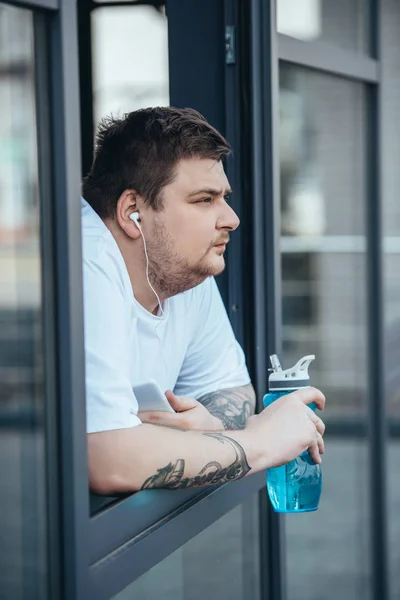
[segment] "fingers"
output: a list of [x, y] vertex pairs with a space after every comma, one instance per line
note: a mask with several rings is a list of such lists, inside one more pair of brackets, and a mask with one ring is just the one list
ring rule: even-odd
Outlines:
[[[310, 454], [315, 462], [320, 463], [322, 462], [320, 455], [325, 453], [325, 446], [324, 441], [322, 437], [325, 431], [325, 425], [323, 421], [312, 410], [307, 407], [307, 415], [312, 422], [315, 428], [315, 439], [309, 449]], [[319, 460], [315, 460], [318, 453]]]
[[318, 432], [322, 435], [324, 434], [325, 430], [325, 425], [322, 419], [312, 411], [309, 407], [305, 407], [307, 408], [307, 414], [308, 416], [315, 426]]
[[293, 392], [305, 404], [310, 404], [314, 402], [319, 409], [323, 410], [325, 406], [325, 397], [323, 393], [319, 390], [313, 387], [308, 387], [306, 388], [301, 388]]
[[316, 436], [315, 442], [314, 440], [308, 449], [308, 451], [311, 457], [315, 463], [320, 464], [322, 461], [320, 454], [317, 438]]
[[317, 433], [317, 443], [319, 451], [320, 454], [324, 454], [325, 450], [325, 446], [323, 438], [321, 434], [319, 433]]
[[183, 417], [178, 413], [173, 413], [166, 411], [144, 411], [138, 413], [138, 416], [142, 422], [147, 423], [158, 425], [162, 425], [168, 427], [175, 427], [179, 428], [183, 426], [182, 421]]
[[314, 462], [318, 464], [322, 462], [321, 454], [324, 454], [325, 450], [325, 446], [323, 438], [321, 434], [315, 430], [315, 438], [309, 446], [308, 451]]
[[171, 390], [167, 390], [165, 394], [169, 403], [176, 412], [181, 412], [192, 409], [197, 405], [197, 401], [194, 399], [182, 396], [178, 396], [174, 394]]

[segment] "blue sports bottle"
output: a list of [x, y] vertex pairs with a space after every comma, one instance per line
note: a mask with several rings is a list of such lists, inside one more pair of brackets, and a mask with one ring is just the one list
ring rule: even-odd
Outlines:
[[[281, 513], [296, 513], [313, 511], [317, 510], [322, 488], [322, 475], [320, 465], [314, 462], [307, 450], [294, 460], [282, 466], [268, 469], [266, 476], [268, 494], [274, 510]], [[295, 366], [283, 371], [277, 354], [270, 357], [272, 367], [269, 379], [269, 393], [265, 395], [263, 401], [265, 408], [282, 396], [286, 395], [302, 387], [310, 387], [310, 381], [308, 370], [310, 363], [315, 359], [315, 355], [308, 355], [299, 360]], [[308, 406], [315, 412], [317, 406], [313, 403]]]

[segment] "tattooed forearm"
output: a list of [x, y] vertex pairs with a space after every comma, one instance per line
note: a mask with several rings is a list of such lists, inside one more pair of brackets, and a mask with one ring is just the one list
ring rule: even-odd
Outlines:
[[235, 458], [228, 466], [224, 467], [217, 461], [212, 461], [206, 464], [196, 476], [192, 477], [184, 477], [185, 463], [185, 459], [179, 459], [174, 463], [171, 462], [162, 468], [158, 470], [156, 474], [148, 478], [144, 483], [141, 489], [159, 488], [176, 489], [183, 489], [208, 485], [220, 484], [242, 478], [252, 469], [248, 464], [245, 452], [241, 445], [236, 441], [223, 434], [217, 433], [204, 433], [203, 435], [217, 439], [221, 444], [229, 444], [233, 449], [235, 453]]
[[254, 413], [255, 405], [255, 392], [251, 383], [243, 386], [221, 390], [204, 395], [198, 399], [208, 410], [211, 414], [219, 419], [222, 423], [225, 429], [232, 430], [243, 429], [246, 425], [248, 418]]

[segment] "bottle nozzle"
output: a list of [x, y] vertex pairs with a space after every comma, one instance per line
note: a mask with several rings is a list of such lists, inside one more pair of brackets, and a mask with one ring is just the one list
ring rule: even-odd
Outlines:
[[282, 369], [279, 358], [278, 357], [276, 354], [274, 354], [270, 356], [271, 366], [272, 364], [272, 370], [275, 372], [281, 372], [282, 370]]
[[297, 389], [300, 387], [305, 387], [310, 385], [310, 378], [308, 372], [309, 364], [315, 359], [315, 355], [308, 355], [301, 358], [292, 368], [284, 370], [282, 368], [278, 356], [275, 354], [270, 356], [270, 360], [272, 367], [269, 371], [273, 371], [269, 376], [269, 390], [284, 390]]

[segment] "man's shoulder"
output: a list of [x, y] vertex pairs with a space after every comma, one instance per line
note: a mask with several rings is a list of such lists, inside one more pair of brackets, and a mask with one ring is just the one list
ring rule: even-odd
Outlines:
[[82, 240], [82, 252], [84, 261], [95, 261], [100, 259], [104, 246], [106, 243], [108, 230], [102, 220], [86, 201], [81, 197], [81, 218]]
[[81, 198], [82, 236], [82, 250], [84, 278], [89, 281], [91, 286], [100, 287], [104, 284], [115, 286], [123, 292], [130, 289], [127, 280], [128, 277], [125, 264], [116, 242], [114, 238], [102, 220], [83, 198]]

